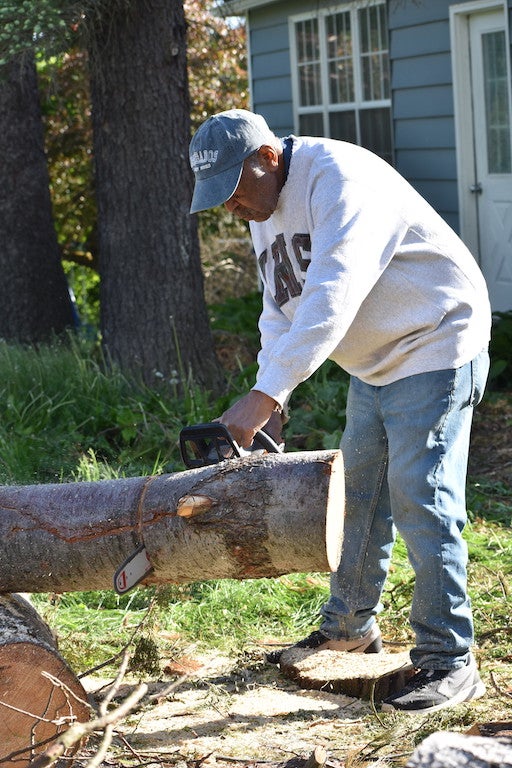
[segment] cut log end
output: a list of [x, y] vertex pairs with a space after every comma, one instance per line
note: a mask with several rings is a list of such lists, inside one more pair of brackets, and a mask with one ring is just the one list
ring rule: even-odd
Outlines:
[[331, 572], [335, 572], [340, 564], [343, 535], [345, 500], [344, 464], [342, 454], [339, 450], [334, 456], [330, 465], [330, 482], [327, 496], [326, 513], [326, 551], [327, 561]]
[[408, 652], [399, 652], [395, 653], [384, 651], [377, 654], [361, 654], [328, 650], [316, 651], [291, 648], [283, 652], [280, 662], [280, 669], [284, 675], [306, 689], [323, 690], [332, 693], [340, 693], [356, 698], [379, 701], [404, 687], [408, 680], [414, 673], [414, 669], [411, 665]]
[[0, 668], [2, 672], [0, 695], [0, 761], [12, 753], [28, 749], [7, 762], [13, 768], [25, 768], [30, 760], [48, 747], [47, 739], [52, 739], [76, 721], [88, 721], [90, 714], [86, 701], [74, 697], [84, 697], [85, 693], [73, 674], [58, 656], [31, 643], [18, 643], [0, 648]]
[[[87, 701], [87, 695], [78, 679], [54, 648], [52, 634], [30, 604], [17, 595], [2, 595], [0, 602], [0, 765], [7, 765], [11, 768], [26, 768], [30, 761], [45, 751], [56, 737], [76, 721], [87, 722], [90, 718], [90, 708]], [[74, 754], [81, 745], [77, 744], [75, 748], [68, 751], [67, 756]]]

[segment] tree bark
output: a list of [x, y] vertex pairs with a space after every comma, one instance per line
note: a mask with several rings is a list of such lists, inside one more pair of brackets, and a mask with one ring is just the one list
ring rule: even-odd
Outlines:
[[188, 377], [214, 391], [220, 388], [224, 379], [214, 349], [204, 297], [196, 218], [189, 215], [193, 176], [189, 167], [190, 113], [186, 61], [186, 28], [182, 2], [147, 0], [142, 3], [99, 3], [90, 24], [91, 34], [89, 49], [98, 224], [102, 339], [109, 356], [124, 370], [137, 375], [150, 385], [162, 379], [187, 386]]
[[36, 72], [33, 57], [27, 53], [14, 59], [0, 74], [0, 265], [3, 289], [0, 305], [0, 338], [22, 342], [39, 342], [47, 339], [54, 333], [59, 333], [73, 323], [72, 305], [61, 261], [53, 222], [49, 188], [49, 179], [44, 147], [44, 139]]
[[468, 736], [451, 732], [438, 732], [425, 739], [415, 750], [410, 760], [406, 763], [406, 768], [458, 768], [512, 768], [512, 738], [489, 738], [474, 736]]
[[278, 576], [285, 573], [335, 570], [339, 561], [343, 526], [344, 482], [342, 455], [337, 450], [267, 455], [226, 461], [212, 466], [168, 475], [107, 481], [0, 488], [0, 591], [57, 592], [112, 588], [114, 572], [137, 547], [144, 543], [153, 572], [144, 583], [179, 583], [222, 578], [241, 579]]
[[[87, 701], [87, 695], [80, 682], [58, 653], [52, 633], [28, 601], [19, 595], [2, 594], [0, 599], [0, 764], [14, 768], [25, 768], [31, 760], [46, 749], [53, 739], [77, 720], [83, 722], [89, 720], [90, 710]], [[66, 755], [74, 754], [80, 745], [76, 744]]]

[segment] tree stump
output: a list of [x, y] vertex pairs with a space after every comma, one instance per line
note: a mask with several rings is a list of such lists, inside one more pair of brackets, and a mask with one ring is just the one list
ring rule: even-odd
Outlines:
[[279, 665], [283, 674], [303, 688], [321, 690], [332, 693], [340, 693], [360, 699], [380, 701], [406, 685], [407, 681], [414, 673], [408, 652], [389, 652], [385, 650], [375, 654], [364, 654], [326, 650], [319, 651], [289, 648], [282, 653]]
[[342, 455], [338, 450], [265, 455], [225, 461], [212, 466], [165, 475], [92, 482], [5, 487], [0, 488], [0, 592], [61, 592], [112, 588], [114, 572], [143, 544], [153, 573], [143, 583], [179, 583], [212, 579], [273, 577], [292, 572], [336, 570], [339, 561], [343, 529], [344, 479]]
[[19, 595], [0, 594], [0, 764], [13, 768], [25, 768], [34, 757], [44, 751], [56, 736], [77, 720], [84, 722], [90, 720], [90, 712], [85, 691], [77, 678], [57, 652], [56, 644], [51, 631], [28, 601]]

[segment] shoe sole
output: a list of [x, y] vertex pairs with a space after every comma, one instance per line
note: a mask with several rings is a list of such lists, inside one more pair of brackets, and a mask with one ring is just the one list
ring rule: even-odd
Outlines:
[[455, 706], [464, 702], [482, 697], [486, 692], [486, 688], [480, 679], [478, 682], [464, 689], [455, 696], [448, 700], [440, 704], [429, 707], [413, 709], [402, 708], [391, 703], [382, 702], [381, 707], [381, 711], [386, 712], [401, 712], [409, 714], [423, 714], [435, 712], [448, 707]]

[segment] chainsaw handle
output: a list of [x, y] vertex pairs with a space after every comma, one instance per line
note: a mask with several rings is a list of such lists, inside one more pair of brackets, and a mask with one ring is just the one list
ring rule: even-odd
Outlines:
[[[228, 458], [232, 458], [250, 454], [250, 450], [246, 452], [236, 444], [225, 425], [219, 422], [199, 424], [183, 428], [180, 433], [180, 450], [183, 461], [187, 468], [194, 468], [211, 465]], [[253, 441], [263, 449], [269, 452], [280, 453], [281, 449], [273, 439], [266, 433], [258, 430]]]
[[258, 443], [262, 448], [266, 450], [270, 453], [280, 453], [283, 451], [270, 435], [262, 430], [256, 432], [254, 438], [254, 442]]

